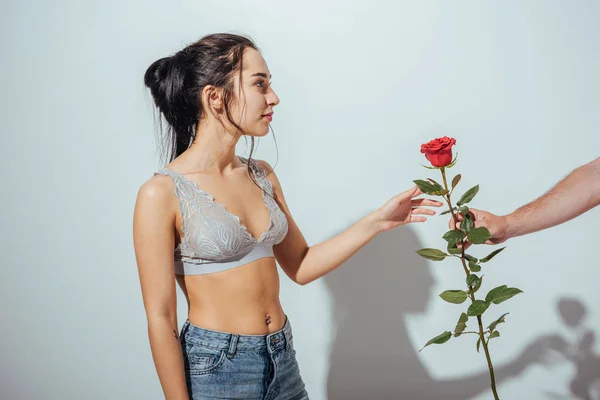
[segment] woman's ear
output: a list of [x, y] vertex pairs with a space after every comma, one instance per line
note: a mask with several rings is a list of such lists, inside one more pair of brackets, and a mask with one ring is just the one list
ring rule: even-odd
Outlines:
[[202, 92], [202, 97], [207, 107], [218, 112], [222, 110], [223, 106], [223, 91], [211, 85], [206, 85]]

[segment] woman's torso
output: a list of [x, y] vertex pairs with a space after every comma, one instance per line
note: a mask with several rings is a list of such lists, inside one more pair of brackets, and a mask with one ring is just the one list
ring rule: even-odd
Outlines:
[[[250, 335], [255, 334], [266, 334], [275, 332], [282, 328], [285, 322], [285, 315], [279, 301], [279, 278], [274, 258], [263, 258], [230, 270], [204, 275], [176, 275], [177, 282], [185, 294], [189, 307], [188, 318], [192, 324], [203, 328], [225, 332]], [[267, 314], [270, 318], [270, 322], [267, 326], [266, 319]]]
[[[285, 315], [279, 301], [279, 277], [274, 257], [264, 257], [233, 268], [218, 272], [194, 275], [174, 275], [186, 298], [189, 306], [188, 319], [194, 325], [208, 329], [239, 334], [266, 334], [278, 331], [285, 324]], [[214, 196], [214, 201], [223, 206], [228, 212], [237, 217], [250, 235], [255, 239], [260, 237], [270, 226], [270, 214], [265, 202], [261, 188], [256, 186], [249, 178], [246, 164], [239, 165], [229, 176], [221, 176], [198, 173], [186, 174], [185, 167], [173, 163], [167, 167], [172, 171], [180, 171], [187, 181], [195, 184], [204, 191]], [[179, 199], [173, 202], [173, 210], [175, 214], [176, 246], [184, 239], [182, 214]], [[256, 179], [260, 186], [262, 180]]]

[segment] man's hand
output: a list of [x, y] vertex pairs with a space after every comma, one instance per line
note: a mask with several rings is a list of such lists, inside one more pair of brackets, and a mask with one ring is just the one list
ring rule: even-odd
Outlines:
[[[499, 244], [510, 238], [518, 237], [552, 227], [570, 220], [584, 213], [600, 204], [600, 156], [594, 160], [576, 169], [545, 194], [539, 198], [525, 205], [505, 216], [498, 216], [485, 211], [470, 208], [470, 213], [474, 221], [474, 227], [486, 227], [493, 237], [485, 244]], [[449, 225], [450, 229], [460, 229], [451, 219]], [[458, 217], [459, 223], [464, 219], [459, 213]], [[471, 243], [467, 243], [465, 248], [469, 247]]]
[[[486, 241], [486, 244], [495, 245], [505, 242], [510, 237], [508, 223], [508, 218], [504, 216], [498, 216], [489, 212], [475, 209], [470, 209], [469, 212], [474, 222], [474, 228], [483, 227], [487, 228], [492, 236], [490, 240]], [[460, 229], [460, 222], [465, 218], [461, 213], [457, 213], [458, 223], [455, 224], [452, 216], [449, 221], [449, 229]], [[465, 238], [465, 250], [471, 245]], [[460, 242], [457, 247], [462, 248]]]

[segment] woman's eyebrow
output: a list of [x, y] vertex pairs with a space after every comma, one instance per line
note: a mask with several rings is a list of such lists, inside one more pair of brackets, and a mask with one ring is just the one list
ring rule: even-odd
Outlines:
[[[259, 72], [257, 73], [256, 73], [252, 75], [251, 76], [251, 77], [258, 76], [262, 77], [266, 79], [267, 79], [267, 74], [265, 73]], [[269, 78], [270, 80], [272, 77], [272, 75], [270, 75]]]

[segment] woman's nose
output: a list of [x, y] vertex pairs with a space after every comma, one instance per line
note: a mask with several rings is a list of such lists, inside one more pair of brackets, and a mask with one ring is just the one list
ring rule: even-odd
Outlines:
[[280, 100], [277, 95], [272, 89], [269, 93], [267, 100], [268, 104], [274, 106], [279, 104]]

